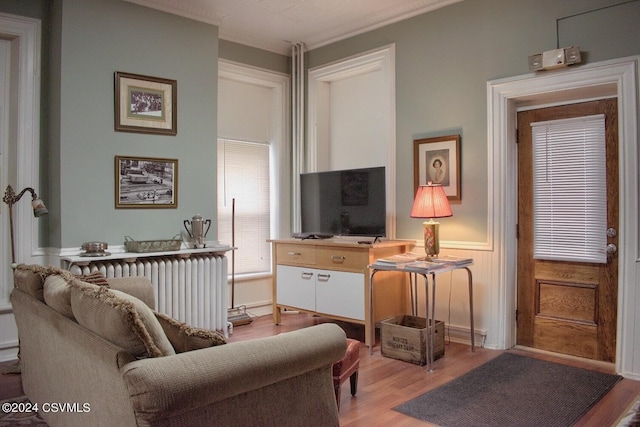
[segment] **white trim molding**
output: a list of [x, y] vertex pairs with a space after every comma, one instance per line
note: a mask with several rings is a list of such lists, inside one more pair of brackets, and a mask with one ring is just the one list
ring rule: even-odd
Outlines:
[[[290, 95], [290, 77], [287, 75], [226, 60], [218, 59], [218, 77], [242, 83], [255, 85], [273, 90], [273, 95], [271, 99], [272, 113], [273, 111], [270, 140], [271, 144], [271, 155], [275, 165], [270, 172], [272, 187], [275, 193], [271, 200], [271, 212], [277, 212], [277, 215], [271, 215], [271, 230], [276, 236], [289, 235], [291, 228], [291, 205], [290, 198], [291, 178], [288, 173], [291, 163], [289, 121]], [[229, 135], [217, 135], [221, 138], [230, 137]]]
[[[10, 38], [18, 50], [18, 86], [17, 119], [15, 124], [17, 156], [16, 163], [16, 181], [14, 189], [17, 193], [27, 186], [35, 187], [39, 186], [39, 151], [40, 107], [40, 54], [41, 24], [40, 20], [11, 15], [1, 14], [0, 19], [0, 33]], [[24, 261], [39, 252], [37, 222], [33, 220], [31, 205], [27, 203], [15, 204], [16, 235], [25, 236], [16, 240], [16, 253]], [[21, 242], [31, 242], [25, 246]]]
[[[40, 86], [41, 20], [0, 13], [0, 36], [11, 44], [12, 62], [10, 72], [10, 84], [16, 95], [11, 101], [11, 118], [8, 123], [9, 129], [8, 135], [9, 141], [3, 147], [11, 146], [16, 158], [8, 159], [3, 155], [4, 163], [2, 167], [9, 167], [9, 173], [2, 175], [9, 180], [1, 183], [3, 195], [7, 185], [12, 185], [17, 193], [26, 187], [39, 187]], [[15, 359], [18, 349], [18, 333], [9, 300], [9, 294], [13, 283], [8, 254], [0, 264], [1, 277], [0, 284], [0, 361]], [[14, 205], [15, 249], [16, 261], [27, 263], [36, 262], [35, 258], [45, 254], [46, 250], [39, 247], [38, 221], [34, 221], [31, 204], [26, 201]], [[7, 220], [0, 235], [8, 240], [9, 232]], [[5, 218], [6, 206], [3, 202], [2, 212]]]
[[384, 131], [381, 140], [386, 141], [384, 160], [386, 171], [387, 227], [387, 238], [395, 239], [396, 227], [396, 115], [395, 72], [395, 43], [373, 50], [314, 68], [309, 70], [308, 81], [308, 110], [307, 133], [306, 172], [313, 172], [318, 170], [320, 152], [326, 151], [329, 138], [330, 125], [329, 120], [330, 114], [329, 110], [331, 92], [330, 87], [332, 83], [373, 72], [381, 72], [385, 86], [381, 90], [386, 111], [379, 116], [387, 118], [387, 122], [383, 124]]
[[[11, 106], [12, 112], [9, 124], [9, 143], [16, 158], [5, 160], [16, 164], [9, 168], [8, 182], [3, 182], [3, 195], [7, 184], [11, 185], [17, 193], [26, 187], [32, 187], [39, 191], [40, 177], [39, 173], [40, 125], [40, 67], [41, 45], [41, 20], [0, 13], [0, 36], [11, 44], [12, 53], [11, 80], [12, 90], [16, 90], [16, 97]], [[26, 263], [37, 262], [36, 258], [45, 255], [45, 250], [39, 247], [38, 221], [34, 221], [31, 205], [27, 200], [13, 205], [16, 261]], [[4, 235], [8, 236], [9, 230], [3, 230]], [[8, 264], [8, 257], [2, 261]]]
[[636, 307], [640, 304], [638, 256], [639, 219], [638, 215], [638, 71], [640, 57], [630, 57], [560, 70], [491, 81], [487, 85], [488, 107], [488, 139], [489, 177], [489, 191], [496, 196], [493, 201], [494, 240], [496, 247], [493, 263], [497, 273], [491, 312], [496, 313], [498, 335], [503, 349], [516, 345], [516, 274], [517, 246], [515, 233], [517, 216], [517, 179], [516, 114], [518, 109], [544, 105], [577, 102], [595, 97], [613, 96], [618, 98], [620, 181], [619, 280], [616, 370], [626, 376], [640, 378], [640, 316], [636, 314]]

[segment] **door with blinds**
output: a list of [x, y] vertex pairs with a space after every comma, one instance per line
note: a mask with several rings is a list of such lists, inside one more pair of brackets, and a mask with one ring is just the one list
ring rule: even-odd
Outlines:
[[518, 112], [518, 207], [517, 344], [525, 346], [609, 362], [615, 361], [617, 314], [618, 271], [617, 252], [619, 178], [618, 171], [617, 100], [610, 99]]

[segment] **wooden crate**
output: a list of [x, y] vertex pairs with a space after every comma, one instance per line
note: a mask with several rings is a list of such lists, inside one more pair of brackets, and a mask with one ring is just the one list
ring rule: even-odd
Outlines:
[[[381, 352], [383, 356], [397, 359], [420, 365], [426, 365], [427, 361], [427, 354], [426, 343], [429, 336], [425, 318], [408, 315], [402, 315], [386, 319], [381, 321]], [[444, 322], [436, 320], [435, 325], [434, 338], [435, 342], [434, 351], [434, 361], [444, 355]]]

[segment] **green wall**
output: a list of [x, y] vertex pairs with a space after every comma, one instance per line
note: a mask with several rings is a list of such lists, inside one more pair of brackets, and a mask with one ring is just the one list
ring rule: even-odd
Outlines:
[[[608, 0], [466, 0], [435, 11], [311, 51], [307, 55], [308, 67], [312, 68], [392, 43], [396, 45], [397, 234], [399, 238], [421, 239], [421, 220], [409, 218], [413, 195], [413, 139], [460, 133], [462, 141], [462, 203], [453, 206], [454, 217], [441, 220], [441, 239], [484, 243], [487, 237], [487, 164], [487, 80], [529, 73], [527, 57], [532, 54], [557, 48], [557, 39], [562, 47], [578, 44], [589, 62], [640, 54], [640, 3]], [[556, 20], [560, 31], [556, 34]], [[619, 7], [606, 7], [622, 3]]]
[[[59, 139], [50, 141], [60, 147], [60, 206], [59, 215], [61, 247], [71, 247], [88, 240], [99, 240], [122, 245], [126, 234], [137, 240], [168, 238], [183, 230], [182, 221], [198, 213], [207, 218], [215, 218], [217, 82], [217, 27], [156, 11], [119, 0], [62, 0], [60, 68], [60, 130]], [[177, 136], [147, 135], [114, 131], [114, 71], [121, 71], [177, 80]], [[114, 159], [116, 155], [178, 159], [178, 209], [114, 209]], [[212, 236], [217, 233], [212, 226]]]
[[[106, 241], [113, 244], [122, 244], [126, 234], [137, 240], [170, 238], [183, 229], [182, 221], [198, 213], [207, 218], [216, 218], [216, 169], [217, 27], [160, 12], [119, 0], [64, 0], [56, 4], [61, 7], [60, 73], [58, 109], [60, 113], [59, 135], [52, 135], [51, 143], [60, 147], [59, 159], [51, 158], [60, 168], [59, 176], [60, 206], [56, 220], [60, 225], [60, 247], [72, 247], [88, 240]], [[114, 131], [114, 71], [120, 71], [177, 80], [177, 136], [147, 135]], [[116, 155], [178, 159], [178, 209], [114, 209], [114, 159]], [[210, 235], [217, 235], [214, 225]]]
[[[105, 241], [114, 245], [123, 243], [125, 234], [140, 240], [172, 237], [182, 230], [182, 221], [198, 213], [215, 219], [216, 158], [217, 38], [217, 27], [156, 11], [119, 0], [63, 0], [39, 2], [32, 0], [26, 2], [0, 2], [0, 11], [43, 18], [43, 58], [47, 58], [43, 72], [42, 123], [42, 195], [49, 208], [47, 245], [55, 247], [76, 247], [89, 240]], [[120, 71], [174, 79], [178, 81], [178, 136], [146, 135], [114, 131], [114, 71]], [[179, 159], [178, 209], [114, 209], [114, 159], [116, 155], [171, 158]], [[31, 12], [50, 8], [39, 16]], [[217, 233], [212, 226], [211, 237]]]
[[219, 55], [220, 59], [224, 59], [230, 61], [260, 68], [284, 74], [291, 74], [291, 57], [240, 44], [225, 40], [219, 39]]
[[[45, 246], [69, 248], [94, 239], [120, 246], [126, 234], [140, 240], [171, 237], [182, 230], [182, 221], [198, 213], [215, 221], [217, 57], [283, 73], [291, 72], [288, 57], [218, 39], [217, 27], [118, 0], [0, 0], [0, 12], [36, 17], [43, 20], [41, 135], [42, 179], [40, 192], [51, 212], [43, 223]], [[435, 11], [308, 52], [306, 58], [311, 68], [389, 44], [396, 44], [397, 168], [397, 236], [420, 239], [422, 221], [408, 218], [413, 196], [413, 139], [457, 133], [462, 135], [462, 203], [453, 207], [455, 217], [442, 220], [442, 240], [485, 241], [487, 232], [487, 118], [486, 81], [528, 73], [527, 55], [573, 44], [581, 46], [584, 60], [590, 62], [640, 54], [640, 1], [606, 0], [466, 0]], [[122, 71], [178, 80], [178, 135], [174, 137], [114, 132], [113, 127], [113, 72]], [[114, 157], [118, 155], [177, 158], [179, 162], [178, 209], [114, 209]], [[217, 235], [214, 225], [208, 237]]]

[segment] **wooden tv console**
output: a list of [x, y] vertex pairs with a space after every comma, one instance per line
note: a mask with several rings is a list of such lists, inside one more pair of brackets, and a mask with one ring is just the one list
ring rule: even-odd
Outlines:
[[413, 241], [393, 240], [362, 244], [352, 240], [333, 238], [329, 239], [306, 240], [294, 239], [271, 240], [273, 251], [273, 321], [277, 324], [282, 323], [281, 310], [286, 309], [306, 312], [338, 320], [361, 324], [365, 325], [365, 344], [370, 347], [374, 345], [370, 337], [376, 322], [395, 315], [404, 314], [409, 306], [409, 296], [406, 275], [398, 272], [386, 272], [376, 275], [376, 284], [374, 298], [374, 316], [370, 319], [370, 271], [368, 267], [377, 259], [409, 251], [415, 246]]

